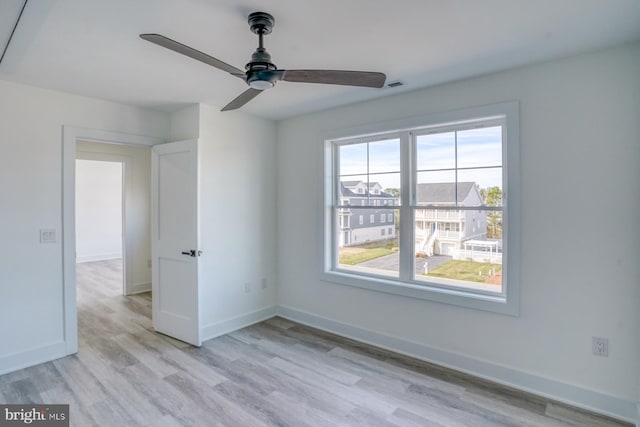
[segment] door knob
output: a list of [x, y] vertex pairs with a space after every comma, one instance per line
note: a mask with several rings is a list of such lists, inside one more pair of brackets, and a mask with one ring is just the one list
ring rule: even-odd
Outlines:
[[186, 255], [193, 257], [199, 257], [202, 253], [202, 251], [200, 250], [190, 250], [188, 251], [182, 251], [181, 254]]

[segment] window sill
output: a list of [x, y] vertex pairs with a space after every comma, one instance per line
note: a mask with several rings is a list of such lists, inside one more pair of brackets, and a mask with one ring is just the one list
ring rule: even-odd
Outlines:
[[473, 309], [514, 316], [518, 316], [519, 312], [518, 301], [514, 298], [508, 298], [503, 295], [492, 295], [469, 292], [462, 289], [453, 289], [434, 286], [427, 283], [423, 284], [403, 282], [398, 280], [371, 275], [355, 274], [345, 271], [326, 271], [321, 274], [321, 280], [328, 282], [351, 286], [384, 293], [442, 303]]

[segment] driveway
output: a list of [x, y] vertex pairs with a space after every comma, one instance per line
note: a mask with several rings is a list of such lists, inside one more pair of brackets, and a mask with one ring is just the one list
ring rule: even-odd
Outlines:
[[[358, 266], [394, 271], [399, 271], [399, 253], [395, 251], [395, 253], [377, 258], [358, 264]], [[435, 255], [427, 258], [416, 258], [416, 271], [419, 275], [424, 272], [424, 266], [425, 262], [428, 263], [428, 268], [432, 269], [453, 259], [451, 256]]]

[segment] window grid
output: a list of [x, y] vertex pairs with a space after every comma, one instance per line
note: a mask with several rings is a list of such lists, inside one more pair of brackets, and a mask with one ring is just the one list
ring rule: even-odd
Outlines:
[[[445, 126], [431, 126], [421, 129], [417, 127], [404, 132], [395, 132], [391, 134], [378, 134], [377, 139], [388, 139], [393, 136], [400, 139], [401, 169], [399, 186], [401, 190], [397, 205], [392, 207], [399, 212], [394, 217], [399, 220], [395, 230], [389, 227], [389, 233], [400, 237], [400, 270], [396, 278], [392, 280], [400, 285], [404, 284], [416, 283], [414, 276], [415, 265], [414, 256], [415, 225], [412, 220], [417, 209], [436, 208], [444, 212], [458, 211], [462, 213], [472, 211], [493, 212], [498, 213], [505, 228], [502, 239], [506, 258], [507, 232], [506, 228], [508, 223], [506, 200], [506, 181], [507, 173], [505, 164], [506, 160], [506, 126], [508, 121], [514, 145], [511, 149], [510, 163], [515, 165], [514, 170], [517, 170], [518, 158], [518, 107], [516, 102], [484, 107], [439, 115], [444, 117], [449, 116], [462, 117], [462, 112], [475, 111], [490, 111], [494, 114], [486, 115], [487, 119], [460, 120], [449, 126], [455, 135], [455, 168], [418, 168], [416, 164], [416, 143], [413, 136], [418, 133], [422, 135], [443, 132], [450, 129]], [[460, 131], [492, 126], [498, 121], [502, 127], [502, 163], [494, 165], [476, 165], [460, 167], [459, 156]], [[511, 303], [506, 297], [507, 286], [503, 280], [502, 293], [494, 300], [495, 292], [488, 293], [474, 289], [465, 290], [464, 287], [452, 286], [462, 292], [450, 297], [445, 294], [423, 294], [418, 291], [401, 290], [393, 293], [445, 302], [509, 314], [517, 314], [517, 301], [513, 302], [519, 295], [518, 286], [511, 290]], [[477, 206], [464, 206], [457, 183], [462, 182], [474, 172], [494, 169], [502, 177], [501, 181], [502, 201], [494, 206], [488, 206], [484, 203]], [[440, 206], [425, 204], [415, 204], [418, 173], [426, 171], [450, 170], [454, 177], [454, 203], [450, 206]], [[387, 282], [376, 282], [377, 273], [362, 272], [354, 276], [334, 276], [337, 282], [376, 289], [387, 289]], [[371, 173], [369, 161], [371, 157], [370, 143], [375, 142], [374, 139], [362, 137], [355, 139], [327, 140], [327, 147], [332, 146], [337, 152], [342, 144], [355, 144], [367, 142], [366, 186], [369, 190], [370, 183], [375, 181], [372, 175], [382, 175], [382, 172]], [[332, 164], [336, 165], [333, 170], [337, 173], [333, 178], [337, 192], [340, 180], [357, 174], [340, 174], [335, 155]], [[380, 207], [367, 205], [357, 207], [365, 210], [387, 209], [394, 201], [390, 203], [381, 200]], [[334, 271], [341, 272], [336, 255], [332, 265], [327, 264], [327, 272]], [[472, 295], [491, 297], [487, 299], [463, 301], [466, 292]], [[427, 289], [440, 287], [451, 288], [451, 284], [428, 283]], [[449, 232], [463, 230], [458, 224], [442, 228]], [[520, 179], [514, 179], [514, 188], [518, 188]], [[368, 192], [367, 197], [371, 202], [372, 192]], [[334, 204], [333, 211], [342, 206]], [[513, 235], [519, 238], [519, 229]], [[515, 257], [519, 257], [519, 251], [515, 250]], [[483, 219], [479, 218], [477, 224], [482, 224]], [[465, 179], [461, 176], [460, 172], [465, 172]], [[505, 114], [497, 113], [502, 109]], [[517, 195], [514, 200], [520, 201]], [[364, 280], [356, 280], [360, 276]], [[520, 209], [515, 209], [518, 215]], [[513, 267], [516, 272], [519, 267]], [[411, 119], [404, 122], [411, 123]], [[483, 122], [484, 126], [477, 126]]]

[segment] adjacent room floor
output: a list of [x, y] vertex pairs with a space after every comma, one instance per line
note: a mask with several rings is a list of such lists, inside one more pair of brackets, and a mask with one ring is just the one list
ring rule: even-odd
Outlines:
[[116, 260], [81, 264], [78, 268], [79, 352], [75, 355], [0, 376], [0, 401], [8, 403], [70, 403], [72, 425], [79, 426], [258, 426], [559, 426], [621, 426], [626, 424], [577, 410], [530, 395], [320, 331], [280, 318], [275, 318], [207, 342], [199, 349], [153, 332], [151, 322], [151, 294], [147, 293], [126, 297], [121, 292], [121, 265]]

